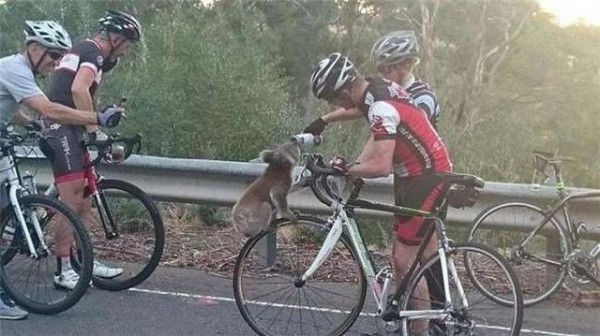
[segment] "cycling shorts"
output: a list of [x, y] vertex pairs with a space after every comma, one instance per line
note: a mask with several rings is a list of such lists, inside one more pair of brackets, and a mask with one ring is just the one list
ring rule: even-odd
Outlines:
[[84, 177], [84, 148], [82, 144], [83, 128], [66, 125], [62, 125], [52, 121], [45, 120], [45, 128], [43, 132], [43, 136], [39, 141], [39, 146], [41, 150], [50, 162], [55, 179], [55, 183], [59, 183], [83, 179]]
[[[446, 189], [443, 183], [433, 175], [425, 175], [414, 177], [395, 177], [394, 183], [395, 195], [395, 204], [400, 206], [427, 211], [432, 211], [444, 204]], [[419, 245], [433, 222], [417, 216], [412, 216], [395, 215], [395, 222], [394, 229], [397, 239], [402, 242], [409, 245]], [[445, 218], [445, 209], [441, 209], [438, 215]]]

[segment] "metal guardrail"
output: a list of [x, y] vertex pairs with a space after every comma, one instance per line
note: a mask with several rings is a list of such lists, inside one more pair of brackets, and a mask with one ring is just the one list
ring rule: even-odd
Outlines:
[[[254, 163], [169, 158], [133, 155], [125, 163], [118, 165], [101, 164], [98, 169], [106, 177], [126, 180], [140, 187], [156, 200], [161, 201], [229, 206], [233, 205], [246, 187], [265, 171], [266, 164]], [[558, 198], [553, 187], [541, 186], [538, 191], [533, 192], [530, 185], [490, 182], [486, 182], [475, 207], [461, 209], [449, 208], [448, 221], [450, 225], [469, 225], [478, 214], [489, 205], [511, 200], [521, 200], [543, 205], [553, 203]], [[392, 177], [368, 180], [361, 194], [361, 198], [393, 203]], [[309, 190], [303, 190], [289, 196], [290, 208], [313, 214], [330, 214], [329, 208], [319, 202]], [[52, 179], [49, 165], [41, 153], [28, 154], [21, 167], [35, 174], [38, 185], [48, 186]], [[592, 235], [600, 237], [600, 198], [592, 202], [582, 202], [576, 214], [578, 220], [586, 222]], [[365, 214], [369, 216], [390, 217], [387, 213], [359, 210], [358, 214]], [[507, 230], [527, 229], [518, 225], [514, 227], [504, 226]], [[587, 190], [572, 188], [571, 192]]]

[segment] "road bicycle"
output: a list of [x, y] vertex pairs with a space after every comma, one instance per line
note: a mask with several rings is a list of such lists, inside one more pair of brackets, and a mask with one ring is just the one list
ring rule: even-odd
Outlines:
[[[596, 200], [596, 203], [582, 204], [586, 206], [597, 206], [600, 199], [600, 191], [588, 191], [569, 194], [566, 189], [560, 167], [561, 163], [572, 159], [543, 152], [534, 152], [534, 183], [536, 179], [536, 174], [541, 173], [546, 180], [554, 179], [558, 198], [556, 202], [545, 209], [531, 203], [519, 201], [512, 201], [490, 206], [477, 216], [469, 234], [469, 241], [485, 242], [495, 247], [504, 254], [518, 275], [524, 292], [525, 306], [531, 306], [547, 299], [569, 278], [579, 284], [591, 283], [600, 286], [600, 241], [587, 246], [581, 238], [588, 229], [588, 224], [577, 220], [570, 209], [583, 200]], [[499, 232], [495, 229], [507, 225], [525, 228], [522, 232]], [[534, 184], [534, 190], [539, 186]]]
[[[110, 291], [118, 291], [130, 288], [141, 283], [151, 275], [158, 265], [163, 253], [165, 241], [164, 225], [159, 210], [150, 197], [138, 187], [126, 181], [105, 178], [94, 168], [102, 161], [113, 164], [118, 164], [128, 159], [130, 155], [141, 150], [141, 134], [126, 138], [117, 134], [108, 136], [106, 141], [87, 140], [83, 142], [86, 189], [84, 195], [92, 197], [92, 224], [88, 229], [93, 247], [95, 260], [110, 268], [123, 270], [121, 274], [111, 278], [93, 276], [93, 286]], [[59, 197], [57, 186], [53, 184], [43, 194], [50, 197]], [[94, 159], [89, 149], [94, 149], [97, 154]], [[71, 262], [76, 265], [77, 259]]]
[[[73, 306], [81, 299], [88, 287], [92, 274], [93, 257], [90, 239], [83, 225], [70, 208], [55, 199], [36, 194], [32, 176], [27, 174], [22, 174], [18, 168], [19, 159], [16, 154], [15, 146], [21, 145], [28, 136], [19, 134], [11, 127], [3, 127], [0, 131], [0, 151], [2, 155], [0, 162], [0, 200], [3, 202], [0, 223], [0, 279], [2, 286], [17, 304], [32, 312], [42, 314], [53, 314], [61, 312]], [[56, 242], [55, 232], [60, 227], [63, 232], [74, 235], [73, 243], [69, 248], [72, 255], [78, 255], [80, 278], [72, 291], [59, 291], [54, 288], [53, 280], [59, 259], [55, 254]]]
[[[316, 217], [298, 214], [294, 219], [274, 219], [268, 229], [249, 239], [239, 253], [234, 270], [234, 294], [237, 306], [248, 325], [259, 335], [344, 335], [357, 320], [375, 317], [383, 322], [382, 331], [398, 332], [404, 335], [441, 335], [518, 335], [522, 324], [523, 309], [521, 292], [517, 278], [502, 256], [494, 250], [476, 243], [456, 244], [447, 237], [444, 224], [437, 214], [358, 198], [364, 181], [360, 179], [355, 180], [348, 197], [341, 197], [327, 179], [337, 172], [326, 165], [319, 154], [305, 154], [302, 177], [297, 183], [309, 187], [317, 198], [333, 210], [333, 214], [326, 220]], [[421, 216], [432, 222], [414, 260], [412, 264], [405, 277], [395, 284], [390, 266], [376, 269], [357, 223], [354, 212], [357, 208], [374, 210], [411, 216]], [[444, 174], [437, 177], [447, 185], [461, 185], [470, 188], [483, 188], [483, 181], [471, 175]], [[437, 253], [427, 258], [422, 259], [428, 241], [433, 237], [437, 233]], [[372, 313], [362, 313], [364, 304], [368, 286], [375, 302]], [[433, 274], [440, 264], [442, 269], [440, 277]], [[427, 293], [443, 293], [437, 300]], [[501, 304], [489, 298], [502, 297]]]

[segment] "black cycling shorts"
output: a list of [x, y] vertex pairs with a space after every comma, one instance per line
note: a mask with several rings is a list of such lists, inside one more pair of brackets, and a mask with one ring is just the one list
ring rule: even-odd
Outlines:
[[[424, 175], [415, 177], [395, 177], [394, 183], [395, 195], [395, 204], [400, 206], [427, 211], [433, 211], [444, 203], [446, 188], [435, 175]], [[395, 215], [395, 227], [396, 239], [408, 245], [417, 245], [421, 243], [422, 239], [432, 224], [431, 220], [426, 220], [422, 217], [412, 216]], [[445, 209], [441, 209], [439, 216], [445, 218]]]
[[45, 120], [45, 128], [43, 132], [43, 136], [39, 141], [39, 146], [41, 150], [48, 159], [50, 161], [56, 183], [79, 180], [84, 178], [84, 149], [82, 143], [82, 136], [83, 132], [80, 128], [61, 124], [47, 120]]

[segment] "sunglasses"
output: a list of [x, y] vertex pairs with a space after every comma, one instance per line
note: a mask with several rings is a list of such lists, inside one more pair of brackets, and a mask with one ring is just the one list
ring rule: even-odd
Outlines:
[[51, 59], [55, 61], [61, 59], [64, 55], [63, 53], [54, 51], [48, 51], [47, 54]]

